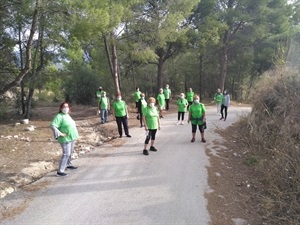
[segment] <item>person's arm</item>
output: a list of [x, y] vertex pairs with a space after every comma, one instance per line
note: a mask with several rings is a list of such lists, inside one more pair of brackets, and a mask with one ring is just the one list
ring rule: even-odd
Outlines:
[[202, 117], [202, 121], [205, 122], [206, 122], [206, 112], [204, 112]]
[[50, 127], [53, 132], [54, 138], [57, 139], [58, 139], [59, 136], [65, 137], [68, 136], [64, 133], [60, 132], [58, 128], [52, 125]]
[[127, 105], [125, 105], [125, 110], [127, 118], [129, 118], [129, 115]]
[[160, 120], [159, 116], [157, 117], [158, 121], [158, 128], [160, 131], [161, 127], [160, 124]]
[[188, 117], [188, 121], [187, 122], [189, 123], [191, 119], [191, 112], [189, 111]]

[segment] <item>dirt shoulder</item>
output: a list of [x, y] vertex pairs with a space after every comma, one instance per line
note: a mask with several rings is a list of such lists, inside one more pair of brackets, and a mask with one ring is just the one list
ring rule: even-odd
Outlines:
[[[0, 124], [0, 166], [0, 200], [8, 194], [20, 188], [28, 187], [28, 185], [48, 173], [56, 170], [61, 151], [59, 144], [53, 139], [52, 132], [49, 127], [50, 122], [53, 116], [58, 110], [57, 104], [37, 107], [29, 124], [21, 124], [17, 125], [18, 120], [13, 120]], [[224, 139], [229, 141], [213, 143], [217, 146], [221, 146], [225, 147], [223, 152], [216, 156], [207, 151], [211, 165], [207, 168], [209, 176], [208, 180], [210, 188], [215, 191], [206, 193], [208, 201], [208, 207], [211, 217], [213, 225], [221, 225], [232, 224], [236, 225], [251, 224], [262, 224], [258, 211], [255, 195], [258, 185], [251, 182], [256, 179], [253, 176], [253, 169], [245, 164], [245, 156], [242, 149], [238, 145], [234, 138], [234, 133], [235, 129], [231, 127], [231, 132], [220, 130], [218, 132]], [[119, 145], [117, 131], [115, 122], [111, 121], [106, 124], [100, 124], [99, 118], [96, 115], [96, 107], [77, 106], [73, 106], [71, 115], [77, 123], [78, 130], [81, 136], [76, 145], [76, 153], [75, 157], [92, 152], [95, 146], [100, 146], [105, 142], [109, 142], [114, 145]], [[129, 109], [130, 114], [129, 123], [130, 127], [139, 126], [139, 122], [136, 118], [135, 108], [131, 107]], [[173, 113], [177, 111], [175, 104], [171, 104], [171, 108], [167, 113]], [[27, 131], [27, 127], [33, 127], [34, 131]]]

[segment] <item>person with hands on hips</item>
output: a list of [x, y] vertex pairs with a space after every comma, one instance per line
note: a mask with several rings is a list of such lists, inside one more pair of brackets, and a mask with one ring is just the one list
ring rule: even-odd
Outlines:
[[148, 100], [148, 105], [143, 110], [143, 122], [145, 126], [146, 136], [143, 153], [145, 155], [149, 155], [149, 153], [147, 149], [150, 139], [151, 139], [150, 145], [150, 149], [148, 150], [156, 152], [157, 150], [154, 146], [155, 139], [156, 135], [157, 129], [160, 130], [160, 118], [158, 110], [156, 106], [155, 105], [155, 98], [151, 97]]
[[112, 113], [113, 111], [113, 118], [114, 116], [117, 123], [119, 136], [121, 139], [123, 134], [122, 129], [122, 124], [123, 124], [125, 135], [130, 138], [132, 136], [129, 134], [128, 121], [129, 116], [127, 106], [125, 102], [125, 101], [122, 100], [121, 94], [117, 94], [116, 97], [116, 99], [113, 104], [113, 108]]
[[60, 106], [59, 111], [54, 117], [50, 125], [51, 128], [53, 132], [54, 137], [60, 144], [62, 148], [62, 156], [60, 160], [59, 167], [57, 172], [57, 176], [67, 176], [66, 172], [65, 174], [65, 169], [71, 169], [73, 170], [79, 168], [72, 165], [71, 158], [72, 155], [74, 150], [75, 140], [79, 137], [75, 122], [71, 117], [69, 114], [70, 112], [70, 107], [68, 103], [67, 102], [63, 102]]
[[192, 130], [192, 137], [191, 142], [194, 142], [195, 140], [195, 136], [197, 128], [197, 126], [198, 126], [201, 136], [201, 140], [204, 144], [206, 141], [204, 137], [204, 132], [206, 121], [206, 110], [204, 106], [205, 105], [200, 102], [200, 97], [197, 95], [195, 95], [193, 104], [192, 104], [189, 109], [188, 124], [191, 120]]

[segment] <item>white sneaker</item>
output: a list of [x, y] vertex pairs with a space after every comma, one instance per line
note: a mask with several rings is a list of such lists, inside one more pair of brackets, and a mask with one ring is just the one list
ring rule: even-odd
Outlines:
[[176, 124], [177, 125], [179, 125], [180, 124], [179, 120]]
[[181, 125], [184, 125], [184, 122], [182, 120]]

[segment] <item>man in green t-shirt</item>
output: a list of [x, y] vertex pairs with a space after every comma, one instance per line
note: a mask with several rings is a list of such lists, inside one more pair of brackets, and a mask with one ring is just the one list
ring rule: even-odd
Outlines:
[[155, 138], [157, 130], [158, 128], [160, 131], [160, 125], [159, 114], [157, 109], [155, 106], [155, 98], [151, 97], [148, 100], [148, 106], [146, 106], [143, 110], [143, 121], [145, 125], [146, 134], [146, 138], [145, 140], [143, 154], [145, 155], [149, 155], [147, 148], [147, 146], [151, 138], [150, 149], [148, 150], [153, 151], [157, 151], [157, 150], [154, 146]]
[[217, 115], [220, 115], [221, 110], [221, 106], [222, 102], [223, 94], [222, 94], [220, 89], [217, 89], [217, 91], [214, 96], [215, 103], [217, 108]]
[[137, 87], [135, 92], [134, 93], [135, 100], [136, 108], [138, 108], [138, 102], [141, 97], [141, 91], [140, 93], [139, 87]]
[[206, 110], [204, 106], [200, 101], [200, 97], [197, 95], [195, 95], [193, 104], [192, 104], [189, 109], [189, 113], [188, 124], [191, 120], [192, 128], [192, 137], [191, 142], [194, 142], [195, 140], [195, 136], [197, 128], [197, 126], [198, 126], [201, 136], [201, 140], [204, 144], [206, 141], [204, 137], [204, 130], [206, 127]]
[[189, 106], [193, 103], [194, 93], [192, 89], [193, 88], [189, 88], [189, 89], [186, 93], [186, 98], [189, 104], [187, 108], [188, 110], [189, 108]]
[[169, 102], [171, 94], [171, 89], [170, 91], [169, 86], [168, 83], [165, 87], [165, 89], [163, 91], [165, 99], [166, 105], [166, 110], [169, 110]]
[[163, 89], [161, 88], [160, 87], [159, 93], [157, 97], [157, 99], [159, 107], [159, 112], [160, 118], [163, 118], [163, 111], [165, 108], [165, 97], [163, 93]]
[[[182, 94], [181, 92], [180, 97], [177, 101], [178, 111], [178, 121], [176, 125], [180, 125], [179, 124], [183, 125], [184, 123], [184, 117], [185, 113], [187, 110], [188, 103], [187, 98], [186, 100], [183, 92]], [[181, 121], [180, 119], [181, 117]]]
[[99, 113], [102, 125], [103, 124], [108, 122], [108, 110], [110, 110], [110, 106], [108, 97], [106, 96], [106, 92], [104, 91], [103, 90], [102, 95], [99, 99], [98, 106]]

